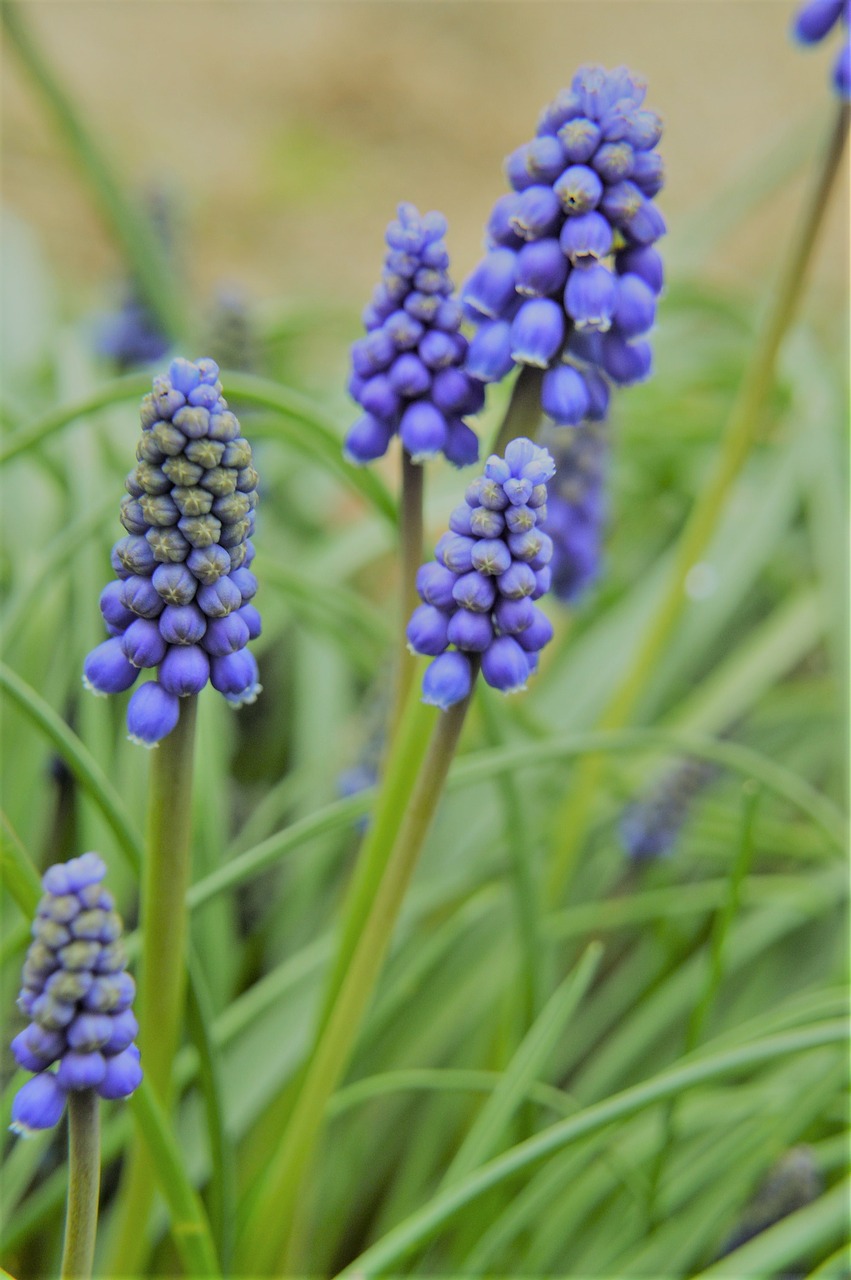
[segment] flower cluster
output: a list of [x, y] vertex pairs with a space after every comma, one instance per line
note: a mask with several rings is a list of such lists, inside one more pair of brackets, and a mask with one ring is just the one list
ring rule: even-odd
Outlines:
[[100, 886], [107, 869], [101, 857], [92, 852], [48, 868], [42, 879], [44, 890], [32, 928], [33, 939], [24, 964], [18, 1007], [32, 1021], [12, 1042], [12, 1051], [20, 1067], [36, 1074], [20, 1088], [12, 1104], [12, 1128], [20, 1133], [53, 1127], [62, 1116], [68, 1091], [94, 1088], [105, 1099], [127, 1098], [142, 1080], [139, 1052], [134, 1043], [138, 1028], [131, 1006], [136, 988], [126, 969], [126, 955], [121, 941], [122, 925], [110, 893]]
[[690, 807], [700, 792], [714, 777], [717, 768], [710, 762], [688, 757], [662, 779], [650, 794], [626, 807], [621, 822], [621, 840], [627, 855], [635, 862], [665, 857], [670, 854], [687, 819]]
[[167, 353], [171, 344], [155, 316], [133, 287], [126, 290], [122, 305], [114, 312], [101, 318], [95, 334], [95, 347], [99, 355], [115, 364], [118, 370], [123, 371], [158, 360]]
[[468, 487], [464, 502], [450, 515], [449, 530], [437, 543], [434, 560], [420, 568], [415, 585], [424, 603], [416, 608], [406, 630], [411, 651], [434, 657], [423, 678], [423, 701], [445, 709], [466, 697], [472, 688], [473, 659], [479, 659], [486, 683], [507, 693], [524, 688], [528, 677], [536, 668], [538, 651], [552, 638], [552, 626], [545, 614], [532, 603], [549, 590], [552, 541], [540, 526], [546, 516], [547, 483], [556, 469], [548, 451], [521, 437], [507, 445], [504, 459], [492, 454], [483, 473]]
[[235, 706], [254, 701], [259, 691], [257, 663], [245, 646], [260, 633], [260, 617], [252, 602], [258, 583], [249, 568], [254, 552], [250, 537], [254, 529], [257, 478], [248, 441], [241, 436], [239, 422], [222, 397], [217, 364], [206, 358], [193, 363], [180, 358], [173, 361], [167, 375], [157, 376], [141, 407], [142, 435], [137, 448], [138, 465], [127, 477], [120, 519], [127, 533], [113, 546], [112, 564], [117, 576], [102, 592], [99, 605], [111, 637], [89, 653], [84, 665], [84, 684], [97, 694], [115, 694], [130, 688], [143, 668], [157, 668], [157, 678], [138, 687], [129, 702], [127, 720], [131, 740], [152, 746], [174, 729], [179, 715], [179, 698], [200, 692], [208, 680]]
[[840, 97], [846, 100], [851, 99], [851, 35], [848, 30], [851, 19], [851, 2], [847, 0], [810, 0], [798, 10], [793, 23], [793, 34], [801, 43], [808, 44], [820, 43], [841, 20], [846, 29], [841, 49], [833, 68], [833, 84]]
[[663, 164], [655, 148], [662, 131], [659, 116], [643, 107], [645, 84], [623, 67], [609, 73], [597, 65], [580, 68], [572, 82], [544, 111], [535, 136], [506, 160], [506, 172], [513, 191], [497, 200], [488, 225], [488, 253], [460, 291], [466, 312], [478, 327], [469, 347], [466, 369], [483, 383], [501, 380], [516, 363], [543, 369], [541, 408], [559, 426], [606, 417], [610, 382], [627, 385], [643, 378], [651, 371], [651, 347], [640, 337], [651, 328], [663, 279], [662, 261], [653, 246], [666, 227], [652, 199], [663, 186]]
[[352, 345], [352, 373], [348, 390], [365, 412], [348, 433], [344, 450], [349, 460], [360, 465], [383, 456], [396, 431], [413, 462], [421, 462], [441, 452], [456, 466], [467, 466], [478, 459], [478, 440], [462, 416], [479, 411], [484, 399], [482, 387], [463, 370], [468, 343], [459, 330], [463, 315], [447, 271], [449, 259], [443, 240], [447, 221], [436, 211], [421, 217], [412, 204], [401, 204], [385, 235], [388, 247], [382, 279], [363, 315], [367, 335]]
[[543, 528], [553, 541], [553, 555], [551, 563], [553, 594], [566, 603], [574, 603], [596, 580], [601, 570], [603, 533], [607, 510], [606, 481], [610, 452], [609, 433], [605, 424], [589, 422], [576, 432], [549, 431], [543, 439], [553, 456], [556, 467], [556, 478], [551, 488]]

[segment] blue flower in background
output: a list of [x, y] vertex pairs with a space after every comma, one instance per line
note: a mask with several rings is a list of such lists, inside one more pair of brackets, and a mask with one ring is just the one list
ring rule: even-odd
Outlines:
[[24, 965], [18, 1007], [32, 1021], [11, 1042], [17, 1064], [35, 1075], [18, 1090], [12, 1105], [12, 1129], [22, 1135], [54, 1126], [62, 1116], [68, 1091], [94, 1088], [105, 1099], [127, 1098], [143, 1079], [138, 1051], [134, 1043], [138, 1027], [131, 1007], [135, 992], [134, 980], [126, 971], [126, 955], [121, 941], [122, 925], [110, 893], [101, 887], [107, 868], [98, 854], [90, 853], [50, 867], [41, 878], [44, 890], [32, 928], [33, 938]]
[[447, 221], [435, 211], [421, 217], [412, 204], [402, 204], [386, 233], [387, 252], [381, 281], [363, 315], [367, 335], [353, 344], [349, 390], [364, 412], [346, 436], [345, 453], [350, 462], [363, 465], [384, 455], [393, 436], [398, 433], [412, 461], [420, 463], [442, 452], [457, 467], [467, 466], [478, 459], [478, 441], [463, 416], [478, 411], [484, 400], [481, 386], [463, 370], [468, 343], [459, 330], [463, 315], [448, 274], [449, 257], [443, 240]]
[[603, 539], [607, 513], [606, 483], [610, 454], [609, 430], [604, 422], [588, 422], [579, 430], [567, 433], [550, 429], [543, 438], [555, 461], [556, 475], [550, 487], [546, 518], [542, 527], [553, 541], [553, 555], [551, 563], [553, 595], [564, 602], [574, 604], [595, 583], [602, 569]]
[[667, 856], [672, 852], [695, 799], [715, 776], [718, 767], [710, 762], [691, 758], [683, 761], [662, 778], [648, 795], [630, 804], [623, 813], [620, 828], [621, 840], [627, 856], [634, 861], [646, 861]]
[[605, 416], [610, 383], [625, 385], [644, 379], [651, 371], [652, 351], [644, 336], [654, 323], [656, 300], [663, 286], [663, 267], [654, 245], [666, 228], [653, 200], [664, 184], [663, 164], [655, 148], [662, 131], [659, 116], [643, 107], [645, 84], [625, 67], [609, 72], [598, 66], [585, 66], [543, 113], [535, 138], [507, 157], [506, 173], [513, 190], [496, 202], [488, 227], [488, 253], [460, 290], [466, 315], [477, 327], [465, 362], [468, 373], [483, 383], [500, 381], [516, 363], [544, 370], [541, 406], [555, 424], [572, 426]]
[[809, 45], [821, 42], [840, 22], [845, 28], [842, 45], [834, 66], [832, 80], [837, 93], [845, 100], [851, 99], [851, 37], [848, 29], [851, 16], [851, 3], [847, 0], [811, 0], [799, 9], [793, 22], [793, 34], [801, 43]]
[[127, 717], [130, 739], [152, 747], [175, 728], [179, 714], [179, 699], [199, 692], [208, 681], [235, 706], [253, 702], [260, 691], [257, 664], [245, 645], [261, 633], [260, 615], [252, 602], [258, 583], [251, 570], [258, 479], [249, 442], [241, 436], [239, 423], [222, 396], [217, 364], [208, 358], [192, 363], [178, 357], [165, 375], [157, 376], [141, 407], [142, 435], [137, 448], [138, 466], [128, 475], [120, 518], [127, 534], [113, 546], [112, 564], [117, 576], [101, 593], [100, 606], [110, 637], [89, 654], [84, 665], [84, 684], [96, 694], [106, 695], [130, 689], [142, 669], [157, 669], [157, 678], [140, 686], [129, 702]]
[[550, 588], [552, 541], [541, 527], [546, 516], [547, 484], [556, 469], [548, 451], [521, 437], [507, 445], [504, 459], [492, 454], [483, 473], [467, 489], [464, 502], [451, 513], [448, 532], [437, 543], [434, 560], [420, 568], [416, 585], [423, 603], [413, 614], [406, 630], [411, 651], [434, 657], [423, 678], [423, 701], [445, 709], [467, 697], [473, 684], [473, 659], [479, 659], [485, 682], [507, 694], [524, 688], [529, 675], [537, 668], [539, 650], [552, 638], [552, 624], [534, 602]]

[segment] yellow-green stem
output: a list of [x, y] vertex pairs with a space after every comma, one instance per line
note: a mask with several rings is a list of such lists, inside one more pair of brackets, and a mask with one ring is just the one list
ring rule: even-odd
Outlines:
[[539, 427], [542, 415], [541, 402], [541, 384], [545, 370], [523, 365], [516, 379], [505, 415], [495, 439], [492, 452], [502, 455], [508, 443], [518, 437], [523, 436], [534, 438]]
[[93, 1088], [80, 1091], [71, 1091], [68, 1096], [69, 1126], [69, 1172], [67, 1210], [60, 1280], [87, 1280], [92, 1275], [97, 1225], [100, 1178], [100, 1130], [99, 1097]]
[[406, 631], [411, 614], [420, 602], [415, 585], [417, 571], [423, 562], [423, 514], [424, 468], [412, 462], [409, 453], [402, 448], [400, 523], [400, 609], [395, 700], [389, 723], [388, 743], [392, 741], [398, 728], [413, 680], [416, 667], [416, 658], [408, 651]]
[[469, 698], [440, 714], [430, 739], [428, 751], [405, 809], [405, 816], [347, 971], [307, 1065], [290, 1120], [267, 1177], [266, 1184], [243, 1231], [242, 1272], [253, 1275], [290, 1274], [290, 1239], [295, 1212], [323, 1121], [327, 1102], [346, 1068], [389, 945], [404, 896], [443, 789], [469, 704]]
[[[187, 969], [186, 947], [187, 931], [186, 894], [190, 883], [192, 779], [197, 696], [182, 699], [178, 724], [152, 754], [140, 910], [142, 952], [137, 1009], [139, 1025], [138, 1041], [147, 1083], [167, 1110], [172, 1098], [172, 1071], [183, 1019]], [[149, 1156], [138, 1134], [120, 1192], [118, 1221], [113, 1238], [110, 1275], [133, 1275], [141, 1270], [148, 1243], [145, 1229], [154, 1193], [155, 1179]]]
[[[728, 494], [743, 465], [756, 438], [764, 405], [771, 389], [777, 353], [798, 304], [834, 182], [837, 177], [848, 130], [849, 106], [843, 103], [821, 167], [797, 229], [789, 253], [726, 426], [715, 468], [697, 499], [677, 545], [669, 579], [646, 632], [637, 645], [632, 662], [601, 717], [598, 727], [603, 730], [620, 728], [628, 722], [653, 669], [667, 643], [685, 605], [685, 578], [708, 546]], [[577, 768], [572, 786], [557, 812], [554, 825], [548, 890], [550, 902], [560, 901], [567, 892], [578, 853], [586, 832], [603, 767], [601, 757], [588, 757]]]

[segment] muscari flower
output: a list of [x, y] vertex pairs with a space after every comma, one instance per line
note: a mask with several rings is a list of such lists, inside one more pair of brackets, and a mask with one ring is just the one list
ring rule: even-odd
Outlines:
[[[117, 309], [100, 317], [95, 331], [94, 342], [96, 351], [122, 371], [149, 364], [162, 358], [172, 345], [160, 322], [144, 299], [136, 281], [131, 279], [125, 283], [121, 302]], [[176, 265], [173, 203], [164, 191], [154, 191], [149, 194], [143, 211], [172, 266]]]
[[387, 252], [381, 281], [363, 314], [366, 336], [353, 344], [349, 390], [364, 412], [346, 436], [345, 453], [350, 462], [363, 465], [384, 455], [393, 436], [398, 433], [403, 446], [414, 462], [420, 463], [442, 452], [455, 466], [466, 466], [478, 459], [478, 439], [464, 420], [464, 415], [477, 412], [484, 400], [482, 388], [463, 368], [468, 343], [459, 330], [463, 314], [447, 271], [449, 259], [443, 239], [447, 221], [434, 211], [421, 217], [413, 205], [402, 203], [386, 234]]
[[32, 928], [33, 940], [24, 963], [18, 1007], [31, 1021], [12, 1041], [11, 1049], [19, 1066], [35, 1074], [20, 1089], [13, 1100], [11, 1129], [22, 1135], [54, 1126], [62, 1116], [68, 1091], [94, 1088], [105, 1099], [127, 1098], [142, 1080], [139, 1052], [134, 1042], [138, 1027], [131, 1007], [135, 991], [134, 981], [126, 971], [126, 955], [121, 941], [122, 925], [110, 893], [101, 886], [107, 868], [99, 856], [91, 852], [49, 868], [42, 877], [43, 893]]
[[845, 27], [842, 45], [834, 66], [832, 77], [834, 87], [841, 98], [846, 100], [851, 99], [851, 35], [848, 30], [851, 19], [851, 0], [810, 0], [798, 10], [793, 22], [793, 34], [801, 43], [809, 45], [820, 42], [841, 22]]
[[643, 107], [645, 84], [627, 69], [580, 68], [572, 82], [544, 111], [535, 137], [506, 160], [506, 173], [513, 190], [496, 202], [488, 227], [487, 254], [460, 290], [466, 316], [478, 327], [469, 347], [466, 368], [482, 384], [501, 380], [515, 364], [543, 369], [542, 408], [556, 425], [572, 426], [605, 416], [610, 383], [625, 385], [645, 378], [651, 369], [651, 349], [644, 336], [654, 323], [656, 300], [664, 284], [662, 262], [654, 246], [666, 227], [653, 201], [663, 184], [663, 165], [655, 149], [662, 131], [659, 116]]
[[542, 440], [553, 456], [557, 474], [550, 490], [543, 529], [553, 541], [553, 555], [551, 563], [553, 594], [565, 603], [575, 603], [596, 581], [601, 571], [603, 535], [607, 511], [606, 481], [610, 454], [609, 430], [604, 422], [588, 421], [579, 431], [567, 433], [549, 429]]
[[492, 454], [482, 474], [467, 489], [465, 500], [450, 516], [449, 531], [438, 540], [433, 561], [420, 567], [416, 586], [423, 603], [414, 612], [406, 630], [411, 651], [434, 657], [423, 678], [423, 701], [444, 709], [466, 698], [472, 686], [474, 660], [479, 662], [486, 683], [507, 693], [523, 689], [530, 674], [537, 668], [539, 650], [552, 638], [552, 624], [535, 603], [550, 587], [551, 538], [540, 527], [546, 516], [547, 483], [556, 469], [548, 451], [521, 437], [507, 445], [504, 459]]
[[688, 817], [691, 806], [696, 798], [712, 779], [718, 769], [711, 762], [688, 757], [662, 778], [655, 788], [646, 796], [630, 804], [622, 816], [620, 830], [622, 845], [629, 858], [636, 862], [653, 860], [670, 854]]
[[137, 448], [138, 465], [128, 476], [120, 517], [127, 534], [112, 547], [112, 565], [118, 577], [102, 591], [100, 606], [110, 637], [89, 654], [84, 665], [84, 684], [96, 694], [116, 694], [133, 686], [141, 669], [157, 669], [157, 678], [141, 685], [131, 697], [126, 718], [131, 740], [152, 747], [176, 727], [180, 698], [200, 692], [208, 680], [234, 707], [253, 702], [260, 691], [256, 661], [245, 646], [261, 632], [260, 616], [252, 602], [258, 585], [249, 567], [255, 554], [250, 538], [254, 531], [257, 478], [248, 441], [241, 436], [239, 423], [221, 394], [217, 364], [208, 358], [192, 363], [178, 357], [165, 375], [158, 376], [141, 406], [142, 435]]

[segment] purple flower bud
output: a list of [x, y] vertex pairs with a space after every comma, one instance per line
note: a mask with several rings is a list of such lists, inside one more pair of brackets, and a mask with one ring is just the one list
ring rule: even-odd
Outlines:
[[104, 1079], [106, 1068], [105, 1059], [100, 1052], [84, 1052], [69, 1051], [62, 1056], [56, 1078], [60, 1087], [65, 1090], [82, 1090], [95, 1087]]
[[523, 242], [514, 229], [511, 223], [511, 219], [518, 210], [519, 198], [516, 193], [510, 193], [499, 198], [493, 207], [487, 227], [487, 241], [489, 245], [516, 248]]
[[508, 599], [518, 599], [532, 595], [536, 587], [536, 579], [535, 574], [528, 564], [521, 561], [513, 561], [505, 573], [499, 576], [496, 581], [501, 595]]
[[502, 636], [495, 639], [482, 656], [482, 675], [489, 685], [505, 693], [510, 693], [523, 690], [530, 673], [529, 663], [524, 651], [512, 636]]
[[593, 156], [601, 137], [599, 126], [587, 117], [577, 116], [566, 122], [559, 128], [558, 135], [567, 164], [584, 164]]
[[435, 556], [439, 562], [456, 574], [469, 572], [472, 567], [472, 554], [476, 544], [474, 539], [451, 533], [447, 533], [440, 538], [435, 549]]
[[231, 580], [229, 575], [218, 579], [215, 583], [201, 587], [196, 596], [196, 603], [198, 608], [209, 617], [223, 617], [240, 607], [242, 603], [242, 598], [240, 590]]
[[121, 640], [124, 655], [134, 668], [149, 668], [157, 666], [165, 656], [166, 645], [156, 621], [138, 618], [128, 627]]
[[545, 297], [559, 292], [564, 285], [567, 277], [568, 266], [558, 240], [551, 238], [527, 243], [517, 255], [516, 291], [524, 297]]
[[200, 692], [209, 679], [210, 665], [208, 656], [199, 645], [188, 645], [171, 646], [159, 668], [159, 680], [165, 689], [179, 697], [183, 697]]
[[53, 1073], [43, 1071], [24, 1084], [18, 1091], [12, 1103], [11, 1120], [10, 1128], [16, 1133], [23, 1136], [55, 1126], [61, 1118], [65, 1106], [66, 1094]]
[[104, 1076], [97, 1086], [98, 1095], [107, 1100], [115, 1100], [129, 1097], [138, 1087], [142, 1079], [142, 1071], [137, 1052], [130, 1047], [122, 1052], [106, 1060]]
[[388, 367], [396, 354], [396, 346], [392, 337], [383, 327], [373, 331], [352, 346], [352, 361], [355, 372], [361, 377], [367, 379], [382, 371]]
[[495, 248], [485, 257], [462, 288], [461, 295], [464, 302], [482, 316], [495, 319], [501, 318], [514, 296], [517, 265], [517, 254], [510, 248]]
[[649, 110], [640, 110], [633, 114], [625, 138], [633, 147], [637, 151], [649, 150], [656, 146], [662, 134], [662, 122], [657, 113]]
[[560, 220], [561, 211], [558, 197], [551, 186], [535, 185], [526, 189], [518, 198], [514, 211], [509, 220], [510, 226], [522, 240], [534, 240], [553, 234]]
[[379, 374], [364, 383], [356, 398], [369, 415], [388, 421], [396, 417], [400, 407], [400, 398], [385, 374]]
[[429, 705], [434, 705], [444, 710], [466, 698], [469, 694], [472, 686], [472, 671], [469, 660], [464, 654], [454, 651], [448, 651], [435, 658], [429, 665], [424, 674], [423, 680], [422, 701]]
[[456, 360], [457, 354], [456, 341], [459, 335], [451, 334], [433, 328], [425, 334], [418, 347], [419, 356], [428, 369], [435, 371], [445, 369]]
[[80, 1013], [74, 1019], [67, 1029], [66, 1033], [68, 1045], [73, 1049], [82, 1053], [90, 1053], [102, 1049], [109, 1041], [112, 1031], [112, 1020], [107, 1014], [89, 1013]]
[[418, 356], [409, 352], [399, 356], [394, 362], [389, 371], [388, 378], [391, 386], [398, 395], [408, 398], [412, 398], [423, 395], [427, 392], [431, 384], [431, 374]]
[[825, 37], [839, 20], [844, 8], [843, 0], [810, 0], [798, 10], [793, 23], [793, 34], [801, 42], [807, 44], [817, 43]]
[[581, 374], [571, 366], [562, 364], [553, 367], [545, 373], [542, 385], [541, 402], [544, 412], [559, 425], [576, 426], [581, 422], [588, 412], [590, 400], [585, 380]]
[[223, 618], [212, 618], [209, 622], [203, 639], [201, 643], [204, 650], [212, 656], [223, 656], [237, 651], [245, 647], [250, 637], [248, 625], [240, 615], [241, 609]]
[[[207, 624], [207, 619], [196, 602], [188, 605], [167, 605], [160, 617], [158, 625], [163, 640], [170, 645], [193, 645], [198, 643], [204, 635]], [[200, 590], [215, 590], [211, 587]]]
[[[28, 1046], [26, 1038], [27, 1034], [24, 1030], [14, 1037], [10, 1046], [13, 1056], [20, 1067], [33, 1073], [42, 1071], [60, 1055], [58, 1053], [49, 1058], [33, 1053]], [[46, 1033], [56, 1035], [63, 1047], [64, 1040], [59, 1033]]]
[[415, 609], [408, 624], [406, 631], [409, 649], [413, 652], [434, 656], [443, 652], [447, 646], [447, 615], [430, 604], [422, 604]]
[[494, 321], [480, 326], [469, 346], [466, 363], [466, 370], [471, 377], [485, 383], [499, 381], [510, 371], [514, 364], [511, 353], [511, 325], [505, 321]]
[[136, 616], [122, 601], [123, 580], [112, 580], [103, 590], [100, 597], [100, 609], [106, 623], [122, 631], [133, 622]]
[[562, 309], [552, 299], [536, 298], [523, 303], [511, 326], [510, 337], [512, 357], [516, 362], [542, 368], [546, 368], [562, 347], [565, 335], [564, 315]]
[[158, 594], [167, 605], [187, 605], [193, 600], [199, 582], [186, 563], [180, 564], [161, 564], [154, 570], [151, 581]]
[[556, 99], [545, 108], [539, 121], [536, 131], [538, 135], [557, 134], [562, 124], [567, 121], [583, 114], [581, 101], [578, 94], [569, 89], [564, 89], [557, 95]]
[[138, 670], [129, 663], [123, 652], [120, 638], [110, 638], [99, 645], [85, 658], [83, 680], [85, 687], [94, 693], [102, 696], [122, 692], [131, 687], [138, 674]]
[[492, 577], [475, 570], [456, 577], [451, 593], [452, 601], [466, 610], [476, 613], [485, 613], [490, 611], [496, 598], [496, 587]]
[[603, 144], [597, 151], [590, 163], [593, 168], [606, 183], [613, 183], [632, 177], [635, 160], [633, 149], [627, 141], [610, 141]]
[[661, 190], [664, 184], [664, 163], [660, 155], [653, 151], [640, 151], [635, 154], [630, 175], [632, 179], [647, 198], [652, 198]]
[[617, 271], [622, 275], [633, 274], [641, 278], [657, 296], [661, 293], [664, 283], [664, 271], [661, 258], [655, 248], [649, 247], [632, 247], [618, 253], [615, 260]]
[[113, 1013], [110, 1019], [111, 1026], [109, 1038], [104, 1046], [104, 1052], [108, 1059], [113, 1055], [124, 1051], [133, 1041], [138, 1031], [138, 1023], [130, 1008]]
[[652, 351], [648, 343], [641, 341], [630, 343], [616, 333], [609, 333], [603, 336], [603, 366], [611, 378], [620, 385], [628, 385], [641, 380], [650, 374], [652, 363]]
[[453, 592], [457, 577], [452, 571], [437, 561], [433, 561], [424, 565], [418, 570], [416, 578], [416, 588], [424, 602], [442, 608], [451, 606], [453, 599]]
[[370, 414], [364, 414], [352, 427], [346, 437], [344, 448], [345, 459], [354, 465], [363, 465], [383, 456], [386, 451], [393, 434], [393, 427], [386, 422], [377, 418]]
[[197, 581], [205, 585], [210, 585], [230, 572], [231, 566], [230, 557], [225, 549], [220, 546], [212, 546], [193, 550], [185, 563]]
[[582, 264], [589, 259], [599, 260], [609, 254], [612, 244], [612, 233], [610, 224], [600, 213], [594, 211], [566, 219], [560, 235], [560, 248], [573, 265]]
[[494, 630], [489, 614], [470, 611], [464, 607], [459, 607], [452, 616], [447, 629], [448, 640], [462, 651], [483, 653], [492, 643], [494, 638]]
[[179, 716], [179, 699], [155, 680], [141, 685], [131, 697], [127, 710], [128, 738], [137, 744], [150, 747], [154, 746], [175, 729]]
[[259, 691], [257, 663], [253, 656], [246, 648], [238, 652], [221, 657], [214, 657], [211, 661], [211, 682], [216, 689], [224, 694], [236, 706], [248, 704], [254, 701]]
[[506, 175], [511, 185], [519, 192], [534, 184], [549, 184], [561, 173], [565, 163], [564, 150], [556, 137], [550, 135], [538, 137], [517, 149], [505, 162]]
[[618, 277], [617, 299], [614, 311], [614, 322], [619, 332], [626, 337], [632, 337], [645, 332], [652, 326], [655, 318], [656, 301], [653, 291], [638, 275], [626, 274]]
[[566, 169], [554, 185], [553, 191], [564, 210], [571, 215], [583, 214], [595, 209], [600, 202], [603, 195], [603, 185], [599, 176], [591, 169], [583, 165], [572, 165]]
[[468, 376], [459, 367], [440, 369], [434, 376], [431, 389], [431, 398], [438, 409], [446, 415], [450, 415], [470, 411], [467, 407], [469, 401], [470, 385]]
[[518, 642], [524, 650], [531, 653], [537, 652], [551, 640], [553, 635], [553, 627], [548, 617], [538, 608], [531, 606], [531, 617], [529, 623], [517, 635]]
[[605, 332], [610, 327], [618, 294], [616, 280], [610, 271], [600, 263], [592, 262], [576, 268], [571, 272], [565, 290], [564, 301], [566, 310], [578, 330], [590, 329]]
[[472, 525], [472, 510], [467, 503], [461, 503], [451, 512], [448, 523], [450, 531], [459, 534], [466, 536], [472, 536], [473, 532]]
[[507, 571], [511, 563], [511, 552], [502, 539], [482, 539], [477, 541], [471, 550], [471, 565], [481, 573], [492, 576], [499, 576]]
[[519, 599], [501, 599], [497, 602], [494, 612], [494, 620], [500, 633], [514, 635], [526, 630], [531, 624], [534, 618], [534, 607], [529, 597], [523, 597]]
[[403, 414], [399, 426], [399, 435], [413, 462], [421, 462], [433, 456], [443, 448], [446, 442], [447, 426], [445, 418], [433, 404], [424, 399], [410, 404]]
[[629, 221], [624, 223], [623, 230], [630, 243], [643, 246], [650, 245], [660, 238], [666, 232], [666, 224], [661, 214], [651, 201], [645, 200], [638, 211]]
[[113, 568], [118, 563], [127, 575], [148, 575], [153, 571], [155, 564], [153, 553], [147, 540], [144, 536], [127, 535], [114, 545], [112, 554]]

